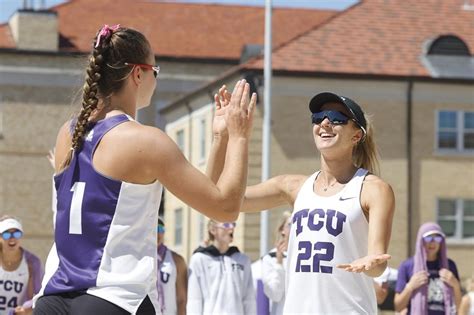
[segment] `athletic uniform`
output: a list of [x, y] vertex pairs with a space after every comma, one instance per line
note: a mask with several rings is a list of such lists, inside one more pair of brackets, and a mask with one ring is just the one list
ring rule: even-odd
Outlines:
[[165, 245], [161, 245], [158, 250], [158, 268], [159, 268], [157, 285], [159, 294], [159, 303], [161, 308], [164, 315], [172, 315], [177, 314], [177, 299], [176, 292], [177, 270], [175, 262], [173, 256], [172, 251], [168, 249]]
[[276, 256], [276, 249], [274, 248], [267, 254], [262, 258], [262, 280], [265, 294], [271, 302], [270, 313], [272, 315], [279, 315], [283, 314], [283, 310], [285, 299], [285, 267], [287, 263], [286, 252], [283, 255], [283, 264], [278, 264]]
[[362, 273], [351, 273], [335, 267], [339, 264], [349, 263], [368, 254], [368, 223], [360, 204], [360, 196], [363, 182], [368, 170], [358, 169], [354, 176], [339, 193], [329, 197], [323, 197], [315, 194], [313, 187], [316, 179], [320, 172], [316, 172], [306, 180], [299, 192], [295, 201], [289, 242], [286, 287], [286, 299], [284, 309], [284, 314], [322, 314], [326, 315], [373, 314], [377, 313], [375, 292], [372, 278]]
[[81, 149], [74, 153], [71, 163], [64, 171], [54, 177], [53, 205], [55, 232], [55, 241], [48, 256], [41, 290], [35, 298], [36, 304], [38, 297], [52, 295], [74, 297], [81, 294], [98, 297], [115, 305], [130, 313], [135, 313], [145, 299], [151, 300], [156, 311], [159, 312], [156, 285], [156, 225], [162, 187], [159, 182], [143, 185], [124, 182], [110, 178], [96, 171], [92, 164], [93, 154], [103, 136], [110, 130], [120, 124], [134, 119], [126, 115], [117, 115], [91, 124]]
[[27, 299], [27, 289], [29, 277], [29, 271], [27, 261], [24, 254], [20, 263], [20, 264], [16, 270], [12, 271], [8, 271], [4, 270], [2, 266], [0, 266], [0, 315], [5, 315], [14, 310], [16, 306], [21, 306]]
[[251, 315], [256, 314], [256, 303], [251, 270], [251, 265], [249, 257], [239, 252], [238, 247], [230, 247], [226, 253], [222, 254], [212, 245], [205, 248], [199, 247], [192, 256], [189, 265], [188, 293], [187, 306], [187, 314], [193, 315], [198, 314], [214, 315], [239, 314]]
[[468, 293], [470, 304], [470, 306], [468, 311], [468, 315], [474, 315], [474, 292], [470, 292]]

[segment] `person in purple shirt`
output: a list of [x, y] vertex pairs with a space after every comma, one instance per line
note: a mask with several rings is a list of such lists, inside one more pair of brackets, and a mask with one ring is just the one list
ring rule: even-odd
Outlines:
[[41, 284], [41, 279], [43, 275], [43, 270], [41, 262], [39, 258], [21, 246], [21, 239], [23, 235], [23, 228], [21, 223], [18, 219], [7, 215], [0, 218], [0, 234], [1, 232], [0, 244], [0, 314], [7, 314], [11, 315], [16, 314], [30, 314], [32, 310], [31, 298], [40, 290]]
[[396, 311], [401, 311], [408, 307], [408, 314], [421, 315], [442, 315], [455, 314], [459, 306], [461, 299], [461, 288], [456, 264], [452, 260], [447, 258], [447, 252], [445, 236], [440, 226], [435, 223], [429, 222], [422, 225], [419, 229], [416, 244], [415, 255], [402, 262], [399, 268], [394, 302]]

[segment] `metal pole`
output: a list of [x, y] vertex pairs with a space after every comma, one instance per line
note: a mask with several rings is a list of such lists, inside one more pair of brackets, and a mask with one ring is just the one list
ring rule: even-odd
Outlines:
[[[270, 151], [271, 129], [271, 83], [272, 71], [271, 64], [272, 42], [272, 0], [265, 0], [265, 27], [264, 50], [264, 111], [263, 124], [262, 147], [262, 181], [268, 180], [270, 175]], [[268, 231], [269, 215], [268, 210], [261, 211], [260, 222], [260, 255], [261, 257], [268, 252]]]

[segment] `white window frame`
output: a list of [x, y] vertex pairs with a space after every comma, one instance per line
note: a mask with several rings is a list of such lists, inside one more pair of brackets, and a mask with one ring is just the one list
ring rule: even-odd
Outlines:
[[[175, 135], [176, 139], [176, 143], [179, 148], [182, 152], [184, 155], [185, 151], [185, 136], [184, 129], [180, 129], [178, 130], [177, 130]], [[180, 143], [181, 141], [182, 140], [182, 143]], [[181, 137], [182, 135], [182, 138]]]
[[[465, 244], [469, 244], [474, 245], [474, 237], [463, 237], [463, 223], [466, 218], [464, 216], [464, 202], [468, 199], [458, 198], [437, 198], [436, 203], [436, 219], [438, 223], [441, 219], [450, 220], [455, 220], [455, 232], [454, 236], [448, 236], [446, 239], [448, 243], [453, 243], [458, 244], [460, 243]], [[441, 200], [446, 200], [455, 201], [455, 212], [454, 216], [446, 215], [440, 215], [440, 207], [439, 205]], [[468, 216], [469, 221], [474, 221], [474, 216]]]
[[[436, 110], [435, 125], [436, 130], [435, 135], [435, 149], [436, 153], [443, 155], [458, 154], [467, 155], [474, 155], [474, 149], [468, 149], [464, 148], [464, 134], [467, 132], [474, 132], [474, 129], [465, 129], [464, 127], [465, 113], [474, 113], [474, 111], [455, 110], [445, 109]], [[456, 131], [456, 141], [457, 143], [456, 148], [439, 148], [439, 139], [440, 127], [439, 125], [440, 121], [439, 117], [441, 112], [456, 112], [456, 129], [451, 131]]]
[[[183, 229], [184, 211], [182, 207], [180, 207], [175, 209], [174, 214], [175, 219], [174, 240], [175, 246], [182, 246], [183, 242]], [[180, 216], [180, 221], [178, 221], [178, 216]]]

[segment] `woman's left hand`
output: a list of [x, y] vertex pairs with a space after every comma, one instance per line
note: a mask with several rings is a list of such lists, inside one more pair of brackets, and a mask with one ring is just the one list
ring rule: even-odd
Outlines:
[[448, 285], [453, 288], [460, 283], [458, 281], [457, 279], [451, 271], [445, 268], [443, 268], [439, 270], [439, 275], [441, 280]]
[[371, 270], [377, 266], [384, 263], [392, 257], [387, 254], [379, 254], [377, 255], [368, 255], [364, 257], [355, 260], [349, 264], [340, 264], [335, 267], [339, 268], [345, 270], [345, 271], [358, 273], [365, 272]]

